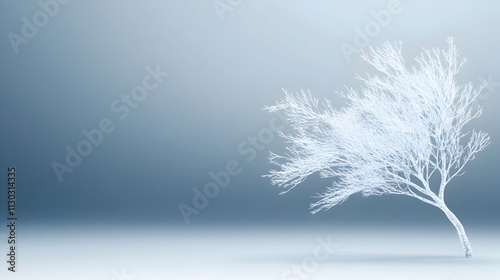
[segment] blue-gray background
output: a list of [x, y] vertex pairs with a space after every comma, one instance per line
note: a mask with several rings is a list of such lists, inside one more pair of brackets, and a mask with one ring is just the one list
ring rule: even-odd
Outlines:
[[[331, 99], [339, 108], [344, 102], [333, 92], [345, 86], [360, 86], [353, 74], [372, 70], [354, 54], [350, 63], [339, 48], [342, 42], [354, 45], [355, 28], [363, 29], [374, 19], [370, 12], [386, 9], [389, 1], [233, 1], [234, 5], [219, 18], [212, 1], [75, 1], [60, 6], [60, 11], [15, 53], [7, 37], [9, 31], [21, 35], [22, 17], [31, 18], [40, 8], [36, 1], [2, 1], [0, 5], [0, 105], [0, 149], [2, 182], [6, 182], [7, 166], [16, 165], [18, 172], [18, 212], [24, 224], [137, 224], [186, 225], [178, 209], [180, 203], [192, 205], [193, 188], [202, 189], [211, 179], [207, 173], [223, 170], [230, 159], [239, 162], [242, 170], [199, 214], [191, 216], [191, 224], [315, 224], [369, 223], [386, 224], [415, 223], [423, 225], [448, 222], [440, 211], [417, 200], [400, 196], [364, 197], [356, 195], [340, 206], [313, 216], [308, 213], [308, 204], [315, 201], [312, 197], [331, 182], [314, 176], [286, 195], [278, 196], [279, 190], [262, 177], [271, 167], [266, 158], [269, 150], [282, 150], [285, 144], [277, 136], [249, 162], [237, 147], [267, 127], [274, 116], [261, 109], [284, 96], [281, 87], [293, 91], [308, 89], [317, 97]], [[448, 205], [465, 224], [498, 225], [499, 202], [498, 166], [500, 162], [499, 117], [500, 74], [498, 2], [450, 1], [401, 1], [401, 12], [392, 16], [389, 24], [371, 38], [371, 44], [402, 39], [405, 59], [410, 63], [422, 48], [445, 47], [446, 36], [454, 36], [460, 52], [468, 59], [458, 78], [459, 84], [471, 81], [477, 85], [481, 79], [491, 77], [494, 83], [479, 101], [484, 107], [484, 115], [470, 125], [490, 133], [492, 144], [467, 166], [466, 174], [452, 182], [446, 192]], [[74, 146], [83, 139], [82, 130], [97, 128], [100, 119], [110, 117], [116, 126], [80, 165], [60, 183], [51, 166], [52, 161], [64, 162], [66, 145]], [[109, 109], [112, 101], [142, 82], [148, 65], [170, 73], [168, 78], [122, 121]], [[1, 205], [5, 205], [6, 197], [2, 194]]]

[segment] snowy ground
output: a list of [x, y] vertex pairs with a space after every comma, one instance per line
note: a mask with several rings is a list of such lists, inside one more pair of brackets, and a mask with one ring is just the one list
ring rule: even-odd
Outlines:
[[116, 227], [111, 229], [103, 227], [68, 228], [64, 227], [40, 228], [35, 227], [20, 231], [18, 241], [18, 273], [8, 273], [5, 266], [0, 273], [0, 279], [104, 280], [205, 279], [250, 279], [254, 280], [267, 279], [420, 279], [453, 280], [500, 279], [500, 229], [467, 228], [474, 255], [472, 259], [465, 259], [456, 233], [451, 225], [449, 227], [412, 229], [407, 226], [387, 228], [383, 229], [377, 226], [308, 228], [267, 226], [251, 227], [195, 227], [189, 226], [176, 228], [130, 227]]

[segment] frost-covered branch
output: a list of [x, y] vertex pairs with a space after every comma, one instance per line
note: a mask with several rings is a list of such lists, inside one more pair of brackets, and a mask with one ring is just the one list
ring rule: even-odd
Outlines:
[[[312, 204], [313, 212], [324, 210], [341, 203], [355, 192], [365, 195], [402, 194], [414, 197], [431, 204], [444, 199], [444, 190], [449, 181], [459, 175], [467, 162], [473, 159], [476, 153], [484, 149], [489, 144], [489, 137], [484, 132], [471, 132], [467, 145], [462, 142], [468, 133], [463, 131], [464, 126], [471, 120], [480, 116], [481, 108], [474, 102], [485, 83], [475, 90], [470, 83], [463, 86], [457, 86], [454, 77], [466, 59], [458, 60], [458, 53], [452, 38], [448, 38], [448, 49], [424, 50], [422, 55], [416, 58], [418, 67], [407, 68], [401, 53], [402, 42], [385, 43], [362, 54], [362, 58], [383, 74], [359, 77], [366, 85], [359, 91], [350, 88], [339, 94], [347, 99], [348, 107], [336, 110], [327, 99], [321, 102], [304, 91], [294, 94], [285, 91], [285, 98], [274, 106], [266, 107], [269, 111], [284, 110], [294, 130], [292, 134], [282, 135], [291, 144], [284, 155], [271, 154], [270, 161], [279, 166], [280, 170], [272, 170], [269, 175], [272, 183], [284, 188], [286, 192], [305, 180], [310, 175], [318, 171], [323, 178], [334, 178], [334, 183], [323, 194], [318, 202]], [[432, 191], [429, 182], [435, 171], [441, 175], [441, 184], [437, 194]]]
[[[465, 125], [481, 115], [481, 108], [475, 101], [485, 84], [476, 89], [470, 83], [460, 86], [456, 85], [455, 76], [466, 59], [458, 60], [458, 53], [452, 38], [448, 38], [448, 50], [435, 49], [425, 50], [416, 60], [418, 66], [406, 67], [401, 52], [402, 43], [385, 43], [380, 47], [362, 53], [362, 58], [382, 73], [379, 75], [356, 76], [366, 85], [358, 91], [351, 88], [339, 93], [347, 100], [348, 107], [337, 109], [327, 100], [321, 102], [307, 91], [291, 94], [285, 90], [285, 98], [273, 105], [265, 108], [270, 111], [284, 110], [294, 130], [291, 134], [279, 133], [290, 144], [283, 155], [271, 154], [269, 160], [280, 168], [267, 174], [272, 183], [283, 188], [285, 193], [304, 181], [310, 175], [317, 172], [324, 178], [333, 178], [333, 182], [311, 207], [313, 213], [328, 209], [343, 202], [353, 194], [360, 193], [364, 195], [400, 194], [410, 196], [441, 209], [457, 229], [467, 257], [472, 255], [469, 242], [461, 223], [444, 202], [444, 191], [450, 180], [462, 174], [464, 166], [490, 143], [490, 137], [484, 132], [464, 131]], [[434, 193], [431, 187], [431, 177], [440, 175], [440, 184]]]
[[[452, 38], [448, 38], [448, 48], [444, 50], [436, 48], [429, 50], [424, 49], [422, 55], [416, 58], [417, 66], [406, 67], [401, 51], [402, 43], [385, 43], [380, 47], [362, 53], [362, 58], [379, 71], [379, 75], [356, 76], [365, 84], [360, 90], [349, 88], [339, 94], [347, 100], [348, 107], [336, 109], [328, 100], [320, 101], [304, 90], [294, 95], [284, 90], [286, 96], [274, 106], [266, 107], [269, 111], [284, 110], [294, 130], [291, 134], [280, 134], [290, 144], [283, 156], [271, 152], [270, 161], [280, 168], [267, 174], [272, 183], [284, 188], [283, 194], [301, 183], [310, 175], [317, 172], [324, 178], [333, 178], [333, 182], [311, 207], [313, 213], [330, 208], [343, 202], [352, 194], [359, 193], [365, 195], [400, 194], [410, 196], [442, 209], [458, 230], [469, 257], [470, 249], [461, 225], [444, 203], [445, 188], [451, 180], [462, 173], [464, 166], [491, 142], [485, 132], [464, 131], [465, 126], [472, 120], [480, 116], [482, 109], [475, 101], [486, 83], [474, 88], [472, 84], [456, 85], [455, 76], [466, 59], [458, 60], [458, 53]], [[440, 176], [440, 185], [433, 191], [430, 184], [432, 176]]]

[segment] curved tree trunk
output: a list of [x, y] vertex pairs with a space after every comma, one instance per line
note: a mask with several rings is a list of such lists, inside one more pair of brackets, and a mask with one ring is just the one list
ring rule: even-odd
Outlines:
[[467, 259], [472, 257], [472, 250], [468, 239], [463, 226], [456, 216], [453, 214], [443, 202], [440, 208], [446, 215], [451, 222], [455, 227], [459, 236], [460, 240], [465, 251], [465, 255]]

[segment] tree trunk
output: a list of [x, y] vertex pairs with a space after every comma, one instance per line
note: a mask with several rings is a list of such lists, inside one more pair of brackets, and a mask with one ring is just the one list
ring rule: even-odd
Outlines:
[[440, 205], [441, 210], [445, 213], [448, 218], [455, 227], [459, 236], [460, 240], [465, 251], [465, 255], [467, 259], [472, 257], [472, 250], [468, 239], [463, 226], [456, 216], [452, 213], [444, 203], [442, 203], [441, 207]]

